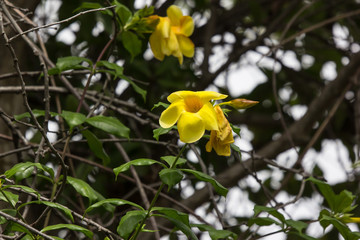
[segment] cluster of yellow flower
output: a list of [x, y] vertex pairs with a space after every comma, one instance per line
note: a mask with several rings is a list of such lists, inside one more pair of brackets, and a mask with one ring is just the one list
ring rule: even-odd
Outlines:
[[[213, 147], [218, 155], [229, 156], [230, 154], [230, 144], [234, 142], [231, 127], [222, 110], [219, 105], [217, 105], [213, 106], [210, 101], [223, 99], [227, 97], [226, 95], [211, 91], [200, 91], [196, 92], [190, 91], [178, 91], [169, 95], [167, 99], [172, 104], [165, 110], [162, 113], [159, 120], [160, 126], [164, 128], [171, 128], [177, 121], [177, 124], [180, 140], [186, 143], [192, 143], [200, 139], [204, 134], [206, 130], [211, 130], [210, 139], [206, 146], [206, 150], [210, 153]], [[236, 99], [231, 101], [222, 103], [220, 105], [229, 105], [238, 108], [246, 108], [254, 105], [258, 102], [248, 100]]]
[[[211, 130], [210, 139], [206, 146], [206, 150], [210, 152], [214, 149], [218, 155], [230, 156], [230, 144], [234, 142], [231, 127], [222, 110], [219, 105], [229, 105], [238, 108], [246, 108], [254, 105], [258, 102], [241, 99], [237, 99], [214, 106], [210, 101], [223, 99], [227, 97], [226, 95], [211, 91], [201, 91], [197, 92], [187, 91], [178, 91], [169, 95], [167, 99], [172, 104], [161, 114], [159, 122], [161, 127], [166, 128], [171, 128], [176, 122], [177, 124], [180, 140], [186, 143], [192, 143], [199, 140], [204, 134], [206, 130]], [[158, 21], [157, 25], [149, 39], [150, 46], [156, 59], [163, 60], [165, 56], [173, 55], [178, 58], [180, 64], [183, 64], [183, 56], [189, 57], [193, 57], [194, 53], [194, 44], [189, 38], [194, 30], [194, 24], [193, 19], [189, 16], [183, 16], [181, 9], [173, 4], [167, 10], [167, 17], [162, 17], [155, 15], [148, 17], [149, 22]]]
[[188, 37], [193, 33], [194, 29], [194, 24], [193, 19], [189, 16], [183, 16], [182, 12], [180, 8], [172, 4], [167, 10], [167, 17], [161, 17], [157, 15], [150, 16], [148, 20], [153, 21], [157, 20], [159, 21], [155, 29], [151, 35], [149, 40], [152, 51], [155, 57], [160, 60], [164, 60], [164, 56], [168, 56], [172, 55], [178, 58], [180, 64], [184, 63], [183, 62], [183, 56], [189, 57], [193, 57], [194, 53], [194, 46], [193, 42]]

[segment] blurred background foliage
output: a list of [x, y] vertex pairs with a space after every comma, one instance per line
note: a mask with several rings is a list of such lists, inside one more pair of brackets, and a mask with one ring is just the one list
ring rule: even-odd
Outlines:
[[[337, 146], [347, 152], [345, 160], [338, 156], [331, 156], [344, 164], [344, 169], [338, 169], [340, 175], [346, 175], [333, 186], [336, 193], [346, 189], [354, 194], [359, 192], [359, 176], [357, 167], [353, 166], [359, 159], [360, 122], [359, 109], [359, 66], [360, 2], [355, 0], [262, 0], [144, 1], [154, 7], [154, 13], [164, 17], [170, 5], [175, 4], [182, 8], [184, 13], [193, 17], [196, 27], [192, 39], [196, 47], [194, 59], [185, 58], [181, 67], [175, 57], [167, 57], [161, 62], [153, 58], [148, 46], [149, 33], [137, 35], [136, 50], [138, 54], [134, 58], [125, 47], [120, 34], [102, 58], [122, 66], [125, 75], [146, 91], [146, 101], [122, 78], [111, 78], [106, 89], [102, 89], [108, 74], [97, 74], [89, 89], [94, 98], [85, 100], [91, 107], [101, 92], [108, 96], [112, 107], [106, 111], [106, 115], [115, 117], [131, 129], [130, 141], [124, 140], [121, 144], [130, 159], [145, 158], [156, 159], [177, 152], [178, 139], [175, 133], [160, 136], [160, 141], [168, 144], [148, 143], [137, 139], [154, 140], [153, 131], [158, 123], [157, 119], [163, 108], [152, 108], [158, 102], [167, 102], [166, 97], [176, 90], [215, 90], [234, 98], [243, 98], [260, 101], [258, 105], [247, 110], [230, 112], [228, 116], [230, 123], [241, 128], [242, 139], [237, 138], [236, 144], [243, 152], [240, 160], [237, 152], [227, 159], [205, 151], [206, 139], [201, 139], [196, 146], [209, 172], [228, 188], [241, 190], [240, 196], [230, 198], [236, 206], [271, 205], [275, 207], [295, 197], [299, 192], [302, 184], [300, 176], [270, 165], [264, 159], [279, 160], [279, 164], [323, 179], [325, 169], [318, 165], [315, 153], [329, 150], [323, 146], [324, 140], [336, 140]], [[104, 46], [120, 28], [111, 15], [101, 12], [94, 12], [82, 15], [70, 21], [40, 31], [50, 59], [55, 62], [61, 57], [74, 56], [85, 57], [95, 62]], [[135, 184], [121, 177], [115, 182], [111, 169], [124, 163], [124, 158], [112, 141], [105, 141], [102, 145], [112, 161], [102, 168], [80, 160], [85, 159], [100, 165], [104, 163], [89, 150], [86, 141], [77, 139], [70, 143], [70, 152], [74, 171], [70, 174], [90, 183], [93, 188], [107, 198], [121, 198], [142, 204]], [[208, 189], [193, 178], [188, 178], [176, 189], [171, 190], [168, 194], [194, 210], [202, 205], [203, 216], [217, 226], [221, 224], [214, 216], [214, 205], [210, 203]], [[42, 0], [28, 12], [39, 26], [68, 18], [86, 9], [83, 1], [78, 0], [68, 1]], [[224, 200], [215, 198], [225, 213], [223, 217], [224, 226], [238, 234], [241, 239], [256, 239], [265, 232], [254, 232], [252, 237], [244, 224], [253, 212], [233, 213]], [[318, 138], [310, 147], [312, 155], [308, 155], [306, 167], [301, 160], [294, 165], [298, 157], [295, 152], [302, 153], [321, 125], [329, 116], [330, 110], [338, 99], [342, 102]], [[152, 186], [159, 186], [159, 166], [135, 168], [143, 183]], [[79, 101], [71, 94], [60, 93], [60, 98], [62, 110], [75, 111]], [[308, 233], [319, 239], [338, 239], [338, 231], [334, 228], [324, 234], [320, 228], [309, 228]], [[68, 186], [62, 195], [61, 203], [72, 208], [78, 208], [74, 190]], [[75, 88], [83, 88], [87, 75], [79, 71], [75, 74], [68, 75], [68, 79]], [[43, 109], [43, 96], [29, 91], [29, 101], [33, 109]], [[318, 190], [308, 182], [300, 198], [312, 201]], [[40, 71], [40, 63], [36, 60], [28, 62], [24, 56], [20, 61], [26, 71]], [[201, 165], [194, 156], [194, 152], [190, 150], [183, 155], [190, 159], [189, 167], [202, 171]], [[133, 13], [144, 6], [141, 1], [120, 1]], [[95, 215], [111, 227], [116, 226], [113, 216], [94, 211]], [[27, 85], [43, 85], [42, 77], [37, 76], [26, 76]], [[63, 133], [58, 124], [58, 118], [52, 118], [55, 127], [53, 139], [61, 139]], [[27, 129], [27, 137], [33, 135], [31, 142], [39, 143], [41, 138], [38, 132]], [[58, 165], [52, 155], [45, 155], [41, 163]], [[47, 184], [38, 178], [38, 191], [49, 191]], [[293, 236], [271, 235], [267, 239], [298, 239]], [[112, 5], [111, 1], [85, 1], [106, 6]], [[300, 219], [309, 222], [318, 217], [317, 213]], [[100, 131], [93, 131], [100, 140], [109, 136]], [[55, 97], [51, 97], [51, 111], [56, 112]], [[160, 205], [169, 206], [173, 204], [165, 199], [160, 199]], [[32, 161], [34, 153], [28, 153], [23, 159]], [[114, 217], [122, 215], [126, 209], [121, 207]], [[349, 82], [351, 84], [344, 96], [340, 95]], [[13, 72], [10, 68], [1, 70], [1, 74]], [[63, 85], [59, 78], [55, 77], [57, 87]], [[107, 108], [105, 100], [97, 111]], [[306, 208], [306, 204], [299, 204], [299, 209]], [[83, 107], [82, 113], [87, 115], [88, 111]], [[60, 149], [64, 143], [60, 142], [56, 147]], [[360, 216], [360, 211], [355, 209], [355, 215]], [[318, 199], [318, 205], [327, 204]], [[281, 199], [279, 192], [288, 197]], [[0, 64], [11, 59], [1, 59]], [[284, 212], [295, 210], [284, 208]]]

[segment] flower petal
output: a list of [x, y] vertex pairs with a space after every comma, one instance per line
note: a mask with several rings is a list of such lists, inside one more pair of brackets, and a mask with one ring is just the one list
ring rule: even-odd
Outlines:
[[171, 30], [171, 28], [170, 19], [166, 17], [159, 17], [159, 21], [160, 20], [157, 26], [156, 31], [160, 33], [163, 38], [168, 38], [170, 34]]
[[161, 48], [161, 42], [162, 38], [161, 38], [159, 33], [155, 32], [152, 33], [149, 39], [150, 46], [155, 58], [161, 61], [164, 59], [164, 55]]
[[197, 92], [196, 92], [199, 97], [205, 101], [216, 100], [218, 100], [223, 99], [227, 97], [227, 95], [222, 94], [212, 91], [199, 91]]
[[179, 46], [178, 41], [175, 34], [171, 31], [169, 37], [170, 38], [165, 39], [166, 43], [167, 44], [163, 46], [163, 53], [168, 56], [171, 55], [172, 55], [178, 51], [179, 50]]
[[185, 111], [184, 108], [184, 102], [182, 101], [179, 101], [172, 103], [167, 109], [163, 111], [160, 117], [159, 122], [160, 126], [163, 128], [169, 128], [173, 126], [178, 120], [181, 114]]
[[206, 130], [217, 130], [219, 129], [216, 114], [214, 108], [210, 102], [208, 102], [203, 105], [203, 106], [196, 114], [201, 118], [204, 124]]
[[171, 23], [171, 25], [179, 26], [180, 24], [180, 20], [183, 15], [181, 9], [178, 7], [174, 5], [171, 5], [167, 10], [167, 15], [170, 19]]
[[203, 135], [205, 131], [205, 126], [201, 118], [196, 114], [187, 112], [183, 112], [180, 117], [177, 124], [181, 142], [190, 143], [191, 143], [196, 141], [200, 139]]
[[182, 34], [188, 37], [193, 34], [194, 28], [194, 24], [193, 20], [191, 16], [183, 16], [180, 20], [180, 30]]
[[177, 35], [177, 37], [180, 49], [183, 55], [185, 55], [187, 57], [193, 57], [194, 55], [194, 43], [187, 37], [181, 35]]

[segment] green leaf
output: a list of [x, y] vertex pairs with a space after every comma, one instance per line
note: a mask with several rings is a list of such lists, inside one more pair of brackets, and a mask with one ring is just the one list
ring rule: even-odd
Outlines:
[[135, 92], [136, 92], [141, 95], [144, 101], [146, 100], [147, 91], [141, 88], [133, 81], [128, 77], [124, 75], [122, 75], [121, 78], [125, 80], [131, 85]]
[[128, 211], [125, 216], [122, 217], [119, 224], [117, 228], [117, 232], [122, 238], [127, 239], [128, 239], [130, 235], [144, 218], [146, 217], [146, 211], [142, 210], [135, 210], [133, 211]]
[[[319, 219], [320, 223], [323, 227], [325, 226], [329, 226], [327, 225], [332, 224], [346, 240], [355, 240], [359, 239], [360, 235], [360, 233], [358, 232], [352, 232], [352, 231], [348, 226], [337, 219], [333, 217], [326, 214], [322, 214], [321, 212]], [[325, 229], [327, 227], [323, 228]]]
[[[11, 216], [16, 217], [17, 213], [18, 212], [14, 209], [1, 209], [0, 211], [5, 213]], [[4, 224], [8, 222], [9, 221], [5, 218], [1, 216], [0, 217], [0, 224]]]
[[248, 224], [249, 226], [253, 226], [251, 225], [256, 224], [260, 226], [268, 226], [273, 224], [280, 225], [282, 224], [275, 219], [268, 217], [256, 217], [254, 218], [249, 219]]
[[108, 133], [115, 135], [119, 137], [124, 137], [129, 138], [129, 135], [130, 129], [121, 123], [118, 119], [111, 117], [104, 116], [100, 115], [101, 116], [96, 116], [86, 119], [85, 121], [89, 124], [94, 127], [102, 130]]
[[16, 206], [16, 205], [18, 202], [19, 196], [11, 192], [2, 190], [1, 192], [0, 190], [0, 200], [5, 202], [9, 202], [12, 206]]
[[124, 5], [118, 2], [119, 1], [114, 1], [113, 4], [117, 4], [116, 5], [115, 11], [119, 17], [121, 25], [124, 26], [129, 22], [132, 16], [132, 12]]
[[94, 202], [98, 200], [103, 200], [104, 198], [87, 183], [80, 179], [75, 178], [68, 176], [67, 179], [67, 183], [71, 185], [80, 195], [85, 197], [89, 199], [90, 202]]
[[35, 190], [29, 187], [21, 185], [7, 185], [2, 187], [3, 189], [12, 188], [19, 188], [23, 190], [24, 192], [36, 194], [39, 199], [40, 199], [40, 194]]
[[169, 128], [164, 128], [160, 127], [156, 129], [153, 130], [153, 136], [158, 142], [159, 140], [159, 136], [165, 134], [166, 134], [173, 129], [176, 129], [176, 126], [173, 126]]
[[316, 184], [320, 191], [323, 196], [326, 200], [329, 205], [330, 209], [335, 209], [335, 204], [336, 206], [335, 199], [335, 194], [332, 189], [328, 184], [324, 182], [319, 180], [312, 177], [310, 177], [305, 181], [310, 181]]
[[295, 229], [300, 233], [302, 232], [302, 230], [307, 228], [308, 224], [302, 221], [297, 221], [290, 219], [286, 220], [285, 221], [286, 225], [287, 225]]
[[157, 216], [165, 218], [169, 220], [181, 231], [186, 235], [188, 239], [193, 239], [197, 240], [198, 239], [197, 237], [191, 229], [191, 227], [187, 224], [182, 221], [178, 218], [172, 216], [172, 215], [155, 214], [152, 216]]
[[27, 162], [23, 163], [19, 163], [13, 166], [12, 168], [5, 172], [5, 176], [8, 178], [10, 178], [15, 175], [16, 182], [17, 181], [19, 181], [28, 177], [33, 174], [34, 167], [45, 172], [49, 173], [52, 179], [54, 178], [54, 173], [52, 169], [46, 166], [39, 163]]
[[[35, 117], [36, 118], [45, 116], [45, 111], [43, 110], [33, 109], [32, 111]], [[31, 116], [29, 112], [27, 112], [17, 115], [14, 116], [15, 120], [20, 120], [24, 118], [31, 118]], [[58, 115], [57, 113], [51, 112], [50, 111], [50, 116], [53, 117]]]
[[48, 231], [61, 229], [66, 228], [73, 231], [77, 231], [81, 232], [87, 237], [91, 239], [93, 238], [93, 233], [89, 230], [83, 227], [77, 225], [71, 224], [58, 224], [54, 225], [48, 226], [42, 229], [41, 232], [45, 232]]
[[[72, 69], [88, 69], [92, 67], [92, 61], [86, 58], [74, 56], [67, 56], [69, 57], [58, 58], [55, 68], [49, 69], [48, 74], [51, 75], [59, 74], [64, 71]], [[88, 63], [90, 67], [86, 67], [80, 64], [83, 62], [87, 62]]]
[[22, 204], [18, 207], [18, 211], [19, 210], [23, 207], [30, 204], [43, 204], [52, 208], [55, 208], [64, 212], [66, 216], [68, 216], [69, 220], [70, 218], [72, 222], [74, 222], [74, 218], [73, 217], [70, 209], [64, 206], [57, 203], [48, 201], [43, 201], [39, 200], [37, 201], [33, 201], [27, 202], [23, 204]]
[[318, 238], [314, 238], [305, 234], [296, 232], [289, 232], [289, 235], [295, 235], [300, 237], [306, 240], [318, 240]]
[[356, 196], [354, 195], [350, 192], [346, 190], [344, 190], [339, 193], [341, 194], [336, 195], [334, 201], [334, 209], [332, 209], [334, 212], [339, 213], [344, 213], [352, 211], [356, 206], [352, 206]]
[[123, 33], [122, 31], [121, 38], [122, 42], [125, 48], [131, 55], [131, 59], [133, 60], [135, 56], [136, 56], [141, 53], [142, 43], [141, 41], [136, 34], [130, 31], [124, 31]]
[[275, 209], [270, 207], [255, 205], [253, 211], [255, 216], [261, 213], [261, 212], [265, 212], [268, 213], [274, 217], [280, 220], [281, 223], [284, 223], [285, 221], [285, 219], [283, 215]]
[[240, 133], [241, 129], [238, 127], [230, 123], [229, 123], [233, 131], [240, 137], [241, 137]]
[[154, 211], [156, 211], [160, 213], [170, 217], [174, 219], [176, 219], [184, 223], [185, 224], [189, 227], [190, 227], [189, 221], [189, 217], [188, 214], [181, 212], [178, 211], [172, 208], [162, 207], [155, 207], [151, 210]]
[[192, 227], [197, 227], [199, 230], [204, 231], [208, 231], [209, 234], [211, 239], [213, 240], [224, 239], [237, 239], [237, 235], [234, 233], [230, 231], [226, 230], [218, 230], [209, 225], [203, 224], [191, 224]]
[[153, 109], [152, 107], [151, 112], [152, 110], [161, 106], [165, 108], [165, 109], [169, 107], [170, 104], [168, 104], [163, 102], [159, 102], [156, 104], [154, 104]]
[[215, 179], [208, 175], [198, 171], [189, 169], [180, 169], [184, 172], [185, 172], [189, 173], [193, 175], [198, 179], [202, 181], [209, 182], [214, 188], [216, 192], [222, 196], [226, 197], [227, 193], [228, 193], [228, 189], [227, 189], [218, 182]]
[[[162, 159], [160, 160], [166, 161], [170, 168], [172, 166], [177, 157], [173, 156], [164, 156], [160, 158]], [[185, 164], [187, 161], [186, 159], [182, 158], [178, 158], [177, 163], [176, 161], [176, 166], [179, 165]]]
[[141, 210], [144, 210], [141, 206], [132, 202], [126, 200], [120, 199], [112, 198], [110, 199], [105, 199], [98, 202], [88, 207], [85, 211], [85, 213], [86, 213], [93, 210], [95, 208], [97, 208], [103, 206], [105, 204], [112, 204], [118, 206], [125, 205], [125, 204], [133, 206]]
[[61, 114], [61, 115], [65, 120], [69, 126], [70, 127], [70, 131], [75, 127], [80, 125], [85, 122], [86, 118], [87, 117], [83, 114], [74, 112], [66, 111], [63, 110]]
[[176, 169], [164, 169], [159, 172], [159, 175], [162, 182], [168, 185], [170, 191], [171, 188], [182, 180], [184, 175], [183, 174], [180, 170]]
[[102, 159], [103, 163], [103, 165], [107, 165], [110, 163], [110, 159], [103, 147], [103, 145], [101, 141], [97, 138], [95, 134], [88, 130], [85, 130], [81, 132], [83, 136], [87, 139], [87, 142], [91, 150], [98, 158]]
[[150, 159], [145, 158], [141, 158], [139, 159], [133, 160], [122, 165], [118, 167], [113, 170], [116, 176], [120, 173], [126, 171], [131, 167], [129, 166], [148, 166], [154, 164], [159, 164], [165, 168], [166, 168], [166, 165], [158, 161]]
[[108, 73], [115, 76], [115, 78], [118, 78], [126, 80], [132, 87], [134, 90], [136, 92], [141, 95], [144, 101], [146, 100], [146, 96], [147, 92], [143, 89], [141, 88], [133, 81], [128, 77], [124, 75], [123, 74], [123, 67], [120, 66], [114, 63], [111, 63], [107, 61], [101, 61], [97, 63], [97, 66], [102, 66], [113, 71], [109, 71]]

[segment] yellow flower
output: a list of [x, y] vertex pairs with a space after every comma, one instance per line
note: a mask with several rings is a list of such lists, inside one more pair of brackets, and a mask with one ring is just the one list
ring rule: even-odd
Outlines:
[[214, 149], [218, 155], [226, 156], [230, 156], [230, 144], [234, 142], [233, 136], [232, 134], [232, 130], [228, 121], [219, 105], [218, 104], [215, 108], [216, 115], [219, 129], [217, 130], [212, 130], [211, 132], [210, 139], [206, 145], [206, 151], [211, 152], [213, 147]]
[[172, 4], [167, 10], [167, 17], [160, 17], [156, 15], [148, 17], [151, 19], [160, 19], [154, 31], [151, 35], [149, 40], [152, 51], [155, 57], [156, 58], [162, 61], [165, 55], [168, 56], [172, 55], [178, 58], [180, 65], [183, 61], [183, 55], [187, 57], [193, 57], [194, 53], [194, 46], [193, 42], [188, 37], [193, 33], [194, 29], [194, 25], [193, 20], [190, 16], [183, 16], [182, 12], [180, 8]]
[[180, 140], [186, 143], [191, 143], [200, 139], [206, 130], [219, 130], [216, 113], [213, 106], [210, 102], [210, 100], [217, 100], [226, 98], [228, 96], [212, 91], [200, 91], [196, 92], [190, 91], [178, 91], [169, 95], [167, 99], [172, 104], [165, 110], [162, 113], [159, 120], [160, 126], [164, 128], [170, 128], [177, 122], [178, 131], [180, 136]]
[[230, 101], [221, 103], [218, 105], [228, 105], [236, 109], [244, 109], [249, 108], [259, 103], [258, 101], [254, 101], [246, 99], [235, 99]]

